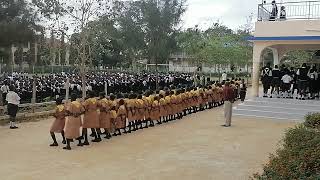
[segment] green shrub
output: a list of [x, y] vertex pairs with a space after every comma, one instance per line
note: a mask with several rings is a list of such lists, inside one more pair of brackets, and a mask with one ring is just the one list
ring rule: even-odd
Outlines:
[[283, 141], [283, 147], [276, 152], [275, 154], [270, 156], [269, 163], [266, 164], [263, 169], [264, 170], [262, 174], [255, 174], [253, 179], [264, 180], [302, 180], [306, 179], [315, 180], [320, 179], [320, 132], [314, 129], [307, 128], [301, 124], [295, 128], [288, 130]]
[[308, 114], [305, 118], [305, 120], [304, 125], [309, 128], [313, 128], [320, 129], [320, 113], [312, 113]]

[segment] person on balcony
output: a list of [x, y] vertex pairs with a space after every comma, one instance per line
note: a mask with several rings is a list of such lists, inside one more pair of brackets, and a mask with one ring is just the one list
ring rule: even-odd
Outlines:
[[275, 0], [273, 1], [272, 2], [272, 10], [270, 18], [270, 21], [275, 21], [278, 15], [278, 8]]
[[281, 7], [280, 16], [280, 20], [286, 20], [286, 11], [284, 6]]

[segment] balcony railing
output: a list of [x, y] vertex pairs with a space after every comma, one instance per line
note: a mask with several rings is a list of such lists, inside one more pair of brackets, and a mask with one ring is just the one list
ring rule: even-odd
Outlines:
[[[259, 4], [258, 9], [258, 21], [271, 21], [290, 20], [294, 20], [305, 19], [309, 20], [320, 19], [320, 1], [305, 1], [301, 2], [296, 2], [276, 3], [276, 5], [278, 10], [277, 15], [273, 17], [272, 13], [274, 8], [274, 4]], [[285, 18], [280, 18], [281, 8], [282, 7], [286, 8], [285, 9], [285, 14], [286, 14]]]

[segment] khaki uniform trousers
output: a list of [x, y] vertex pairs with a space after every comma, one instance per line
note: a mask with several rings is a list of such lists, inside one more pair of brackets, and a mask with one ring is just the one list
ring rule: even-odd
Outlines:
[[232, 103], [229, 101], [225, 101], [224, 107], [225, 105], [224, 109], [225, 125], [227, 126], [231, 126], [232, 110]]

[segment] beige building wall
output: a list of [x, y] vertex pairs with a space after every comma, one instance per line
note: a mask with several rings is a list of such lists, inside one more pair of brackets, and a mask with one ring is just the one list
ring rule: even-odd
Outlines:
[[257, 37], [269, 37], [290, 36], [320, 36], [320, 20], [288, 20], [286, 21], [270, 21], [256, 22], [254, 36]]
[[[291, 20], [286, 21], [270, 21], [256, 22], [254, 37], [259, 38], [277, 37], [281, 39], [281, 37], [300, 37], [298, 41], [296, 38], [292, 38], [289, 40], [253, 40], [254, 47], [253, 50], [253, 71], [252, 75], [253, 79], [253, 96], [259, 96], [259, 86], [261, 63], [261, 56], [264, 49], [268, 48], [272, 50], [274, 55], [274, 64], [279, 64], [283, 56], [290, 51], [295, 50], [320, 50], [320, 41], [318, 37], [320, 36], [320, 20]], [[307, 38], [303, 38], [307, 36], [319, 36], [313, 39]]]

